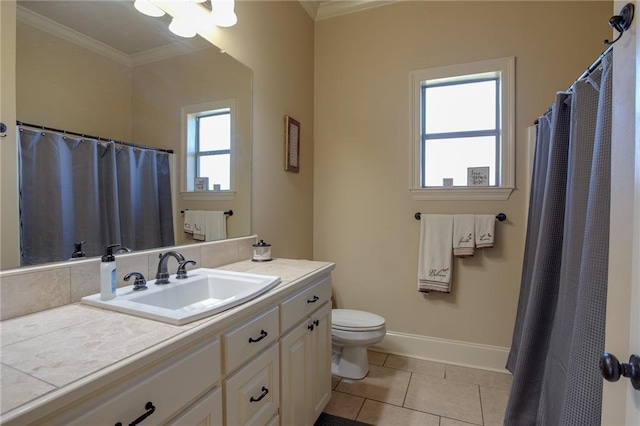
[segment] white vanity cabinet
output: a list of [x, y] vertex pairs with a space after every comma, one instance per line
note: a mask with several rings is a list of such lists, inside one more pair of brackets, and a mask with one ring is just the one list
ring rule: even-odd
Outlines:
[[3, 418], [0, 422], [1, 426], [36, 425], [130, 425], [222, 425], [297, 426], [312, 425], [331, 398], [331, 264], [321, 264], [309, 272], [287, 282], [262, 298], [189, 328], [155, 348], [148, 346], [146, 354], [139, 353], [117, 366], [108, 367], [106, 371], [96, 371], [96, 376], [70, 386], [62, 393], [47, 400], [38, 401], [39, 405], [9, 419]]
[[281, 305], [281, 322], [285, 327], [288, 323], [296, 325], [280, 339], [281, 363], [281, 408], [280, 413], [282, 426], [297, 426], [312, 425], [325, 407], [331, 396], [331, 277], [326, 277], [286, 300]]
[[[68, 410], [52, 419], [45, 420], [43, 424], [86, 425], [128, 425], [138, 419], [140, 424], [161, 424], [173, 417], [185, 415], [197, 407], [191, 406], [191, 402], [196, 400], [219, 382], [221, 374], [220, 347], [218, 338], [200, 344], [160, 363], [144, 373], [122, 382], [94, 397], [87, 404], [80, 404], [77, 409]], [[215, 417], [222, 413], [222, 403], [214, 399], [219, 393], [219, 387], [210, 391], [210, 395], [215, 395], [213, 399], [205, 397], [208, 411]], [[204, 403], [198, 400], [195, 405]], [[184, 425], [188, 422], [179, 422]]]
[[223, 387], [226, 399], [225, 412], [225, 424], [230, 426], [251, 425], [266, 425], [277, 415], [280, 401], [279, 376], [279, 353], [277, 344], [273, 344], [270, 348], [252, 360], [224, 381]]
[[220, 387], [216, 387], [168, 423], [167, 426], [206, 426], [223, 425], [223, 420], [222, 391]]

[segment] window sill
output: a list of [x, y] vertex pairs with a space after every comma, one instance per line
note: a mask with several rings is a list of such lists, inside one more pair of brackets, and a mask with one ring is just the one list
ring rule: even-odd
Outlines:
[[410, 190], [415, 200], [450, 201], [503, 201], [508, 200], [514, 188], [510, 187], [457, 187], [451, 188], [435, 187], [429, 188], [415, 188]]
[[184, 200], [191, 201], [224, 200], [233, 200], [235, 196], [235, 191], [194, 191], [192, 192], [180, 192], [180, 193]]

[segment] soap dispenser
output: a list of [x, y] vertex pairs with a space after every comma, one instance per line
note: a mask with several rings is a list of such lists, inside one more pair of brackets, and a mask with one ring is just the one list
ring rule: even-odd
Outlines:
[[101, 259], [100, 270], [100, 300], [109, 300], [114, 298], [116, 293], [116, 267], [115, 256], [112, 254], [115, 248], [119, 247], [119, 244], [112, 244], [105, 247], [105, 252]]
[[74, 245], [75, 249], [71, 256], [71, 260], [77, 260], [81, 258], [86, 258], [86, 255], [82, 249], [82, 245], [87, 242], [85, 241], [75, 242]]

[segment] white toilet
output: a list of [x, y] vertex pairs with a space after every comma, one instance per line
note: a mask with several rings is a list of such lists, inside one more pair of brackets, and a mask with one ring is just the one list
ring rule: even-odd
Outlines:
[[356, 379], [362, 379], [367, 375], [369, 368], [367, 352], [367, 346], [381, 342], [386, 333], [385, 319], [378, 315], [363, 311], [344, 309], [332, 309], [332, 374], [345, 378]]

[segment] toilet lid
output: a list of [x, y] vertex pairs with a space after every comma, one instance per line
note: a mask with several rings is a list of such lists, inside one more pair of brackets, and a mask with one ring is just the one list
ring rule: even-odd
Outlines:
[[385, 325], [385, 319], [378, 315], [363, 311], [344, 309], [332, 309], [332, 327], [335, 329], [349, 331], [368, 331], [382, 329]]

